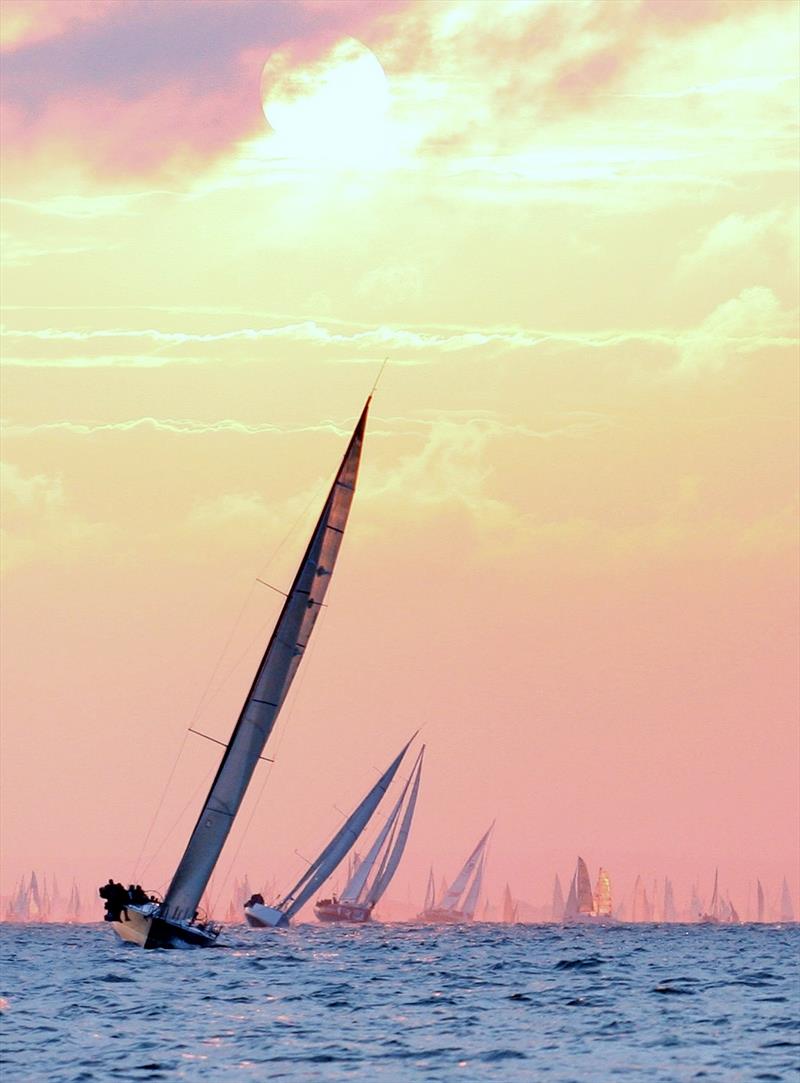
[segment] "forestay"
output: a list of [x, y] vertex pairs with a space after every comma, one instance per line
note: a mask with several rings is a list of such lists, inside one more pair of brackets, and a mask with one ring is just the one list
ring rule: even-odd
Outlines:
[[369, 404], [368, 399], [351, 439], [251, 687], [188, 845], [166, 894], [164, 907], [167, 915], [175, 919], [191, 919], [212, 873], [305, 650], [324, 599], [338, 554], [351, 505], [358, 472]]

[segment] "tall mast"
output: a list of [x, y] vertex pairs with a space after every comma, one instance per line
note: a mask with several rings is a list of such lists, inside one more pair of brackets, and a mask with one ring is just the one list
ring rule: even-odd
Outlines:
[[164, 905], [165, 915], [178, 920], [192, 918], [212, 873], [305, 650], [325, 596], [338, 553], [352, 502], [358, 471], [370, 399], [368, 399], [356, 426], [250, 689], [191, 837], [166, 894]]

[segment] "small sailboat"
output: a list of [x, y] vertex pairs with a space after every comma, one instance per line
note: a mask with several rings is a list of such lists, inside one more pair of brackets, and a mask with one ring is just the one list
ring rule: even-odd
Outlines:
[[114, 902], [107, 916], [120, 938], [146, 948], [191, 946], [204, 947], [214, 944], [222, 927], [204, 916], [198, 907], [306, 649], [325, 596], [338, 555], [354, 494], [371, 396], [362, 411], [248, 693], [187, 846], [163, 900], [131, 904], [117, 894], [122, 885], [109, 884]]
[[[244, 913], [247, 923], [253, 928], [269, 928], [288, 925], [292, 918], [330, 877], [358, 840], [392, 782], [411, 742], [409, 741], [318, 856], [288, 893], [273, 906], [266, 905], [257, 895], [245, 904]], [[366, 902], [360, 908], [357, 903], [352, 904], [353, 916], [349, 919], [361, 922], [369, 919], [371, 908]], [[405, 844], [404, 838], [397, 857], [398, 864]], [[389, 870], [389, 881], [394, 873], [396, 866]], [[422, 762], [418, 759], [415, 770]], [[333, 898], [324, 902], [336, 902]]]
[[449, 887], [445, 887], [437, 904], [425, 908], [417, 917], [417, 921], [437, 923], [456, 923], [471, 922], [474, 918], [482, 886], [485, 862], [486, 847], [494, 825], [493, 823], [479, 841], [463, 865], [458, 875]]
[[433, 869], [433, 867], [431, 867], [428, 880], [423, 908], [424, 911], [430, 910], [434, 908], [436, 899], [435, 884]]
[[765, 898], [763, 888], [759, 878], [757, 881], [757, 922], [762, 923], [765, 921]]
[[517, 922], [518, 918], [518, 905], [513, 899], [510, 890], [510, 885], [506, 883], [503, 902], [503, 922], [507, 924], [512, 924]]
[[730, 902], [723, 899], [719, 890], [718, 875], [718, 869], [715, 869], [714, 885], [711, 899], [708, 910], [700, 915], [699, 922], [705, 924], [738, 924], [740, 920], [737, 912]]
[[665, 878], [663, 910], [663, 921], [671, 923], [677, 921], [677, 912], [675, 903], [673, 886], [670, 878]]
[[[338, 922], [363, 923], [370, 920], [375, 907], [387, 890], [398, 867], [406, 846], [417, 801], [425, 746], [423, 746], [413, 767], [412, 772], [387, 820], [364, 858], [353, 864], [346, 886], [338, 897], [318, 900], [314, 907], [316, 917], [323, 922]], [[405, 801], [405, 810], [400, 821], [400, 814]]]

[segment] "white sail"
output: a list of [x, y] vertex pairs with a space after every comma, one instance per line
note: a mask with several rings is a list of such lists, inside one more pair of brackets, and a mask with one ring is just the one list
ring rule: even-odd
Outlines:
[[666, 877], [665, 882], [664, 893], [663, 916], [665, 922], [672, 922], [676, 921], [677, 915], [674, 897], [673, 885], [670, 879]]
[[367, 892], [366, 897], [367, 902], [374, 906], [378, 903], [390, 884], [398, 867], [406, 846], [415, 810], [420, 785], [422, 765], [425, 749], [424, 745], [418, 756], [413, 774], [413, 780], [409, 797], [399, 830], [385, 862], [380, 869], [372, 885]]
[[587, 867], [585, 861], [579, 856], [576, 871], [576, 889], [577, 893], [578, 913], [583, 914], [590, 915], [594, 913], [594, 899]]
[[505, 889], [503, 901], [503, 917], [502, 919], [504, 923], [514, 923], [516, 910], [510, 890], [509, 884], [507, 882]]
[[466, 888], [469, 879], [480, 860], [492, 829], [493, 824], [482, 837], [470, 855], [456, 878], [444, 894], [439, 903], [439, 907], [444, 910], [453, 910], [457, 909], [459, 901]]
[[162, 915], [177, 920], [191, 920], [217, 861], [303, 655], [324, 599], [339, 550], [350, 509], [357, 477], [369, 403], [368, 399], [351, 439], [251, 687], [189, 842], [166, 894]]
[[765, 919], [765, 901], [763, 889], [759, 878], [757, 881], [757, 920], [759, 923], [763, 923]]
[[365, 890], [367, 881], [378, 857], [383, 851], [388, 837], [393, 830], [398, 818], [407, 789], [407, 783], [385, 823], [366, 855], [353, 869], [344, 888], [339, 895], [340, 902], [356, 903], [360, 900]]
[[475, 875], [464, 902], [463, 908], [463, 912], [466, 917], [471, 920], [477, 908], [482, 885], [485, 860], [485, 854], [482, 853]]
[[409, 746], [409, 741], [321, 853], [291, 890], [279, 903], [277, 909], [283, 912], [287, 921], [291, 918], [332, 874], [359, 838], [393, 779]]
[[715, 920], [721, 920], [721, 906], [718, 888], [718, 869], [716, 869], [715, 874], [713, 891], [709, 911], [710, 916]]

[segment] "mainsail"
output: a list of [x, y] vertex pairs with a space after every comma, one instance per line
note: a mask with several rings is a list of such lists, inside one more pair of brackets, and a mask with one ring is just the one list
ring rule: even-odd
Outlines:
[[482, 884], [485, 861], [485, 853], [482, 852], [475, 876], [465, 899], [463, 906], [463, 914], [470, 920], [472, 920], [478, 905]]
[[677, 919], [677, 914], [674, 897], [673, 885], [669, 878], [665, 878], [664, 895], [664, 902], [663, 907], [664, 911], [663, 916], [665, 922], [675, 922]]
[[503, 901], [503, 923], [514, 923], [516, 920], [516, 908], [510, 890], [509, 884], [507, 882], [505, 889]]
[[763, 889], [759, 878], [757, 881], [757, 920], [759, 923], [763, 923], [765, 919], [765, 901]]
[[317, 858], [294, 886], [274, 908], [282, 912], [287, 922], [311, 897], [332, 874], [359, 838], [391, 783], [409, 746], [409, 741]]
[[580, 857], [578, 857], [576, 873], [576, 886], [578, 913], [590, 915], [594, 913], [594, 901], [589, 874], [585, 861]]
[[369, 404], [368, 399], [351, 439], [255, 677], [189, 842], [165, 896], [163, 915], [176, 920], [192, 919], [215, 866], [303, 655], [324, 599], [339, 550], [351, 505], [358, 472]]

